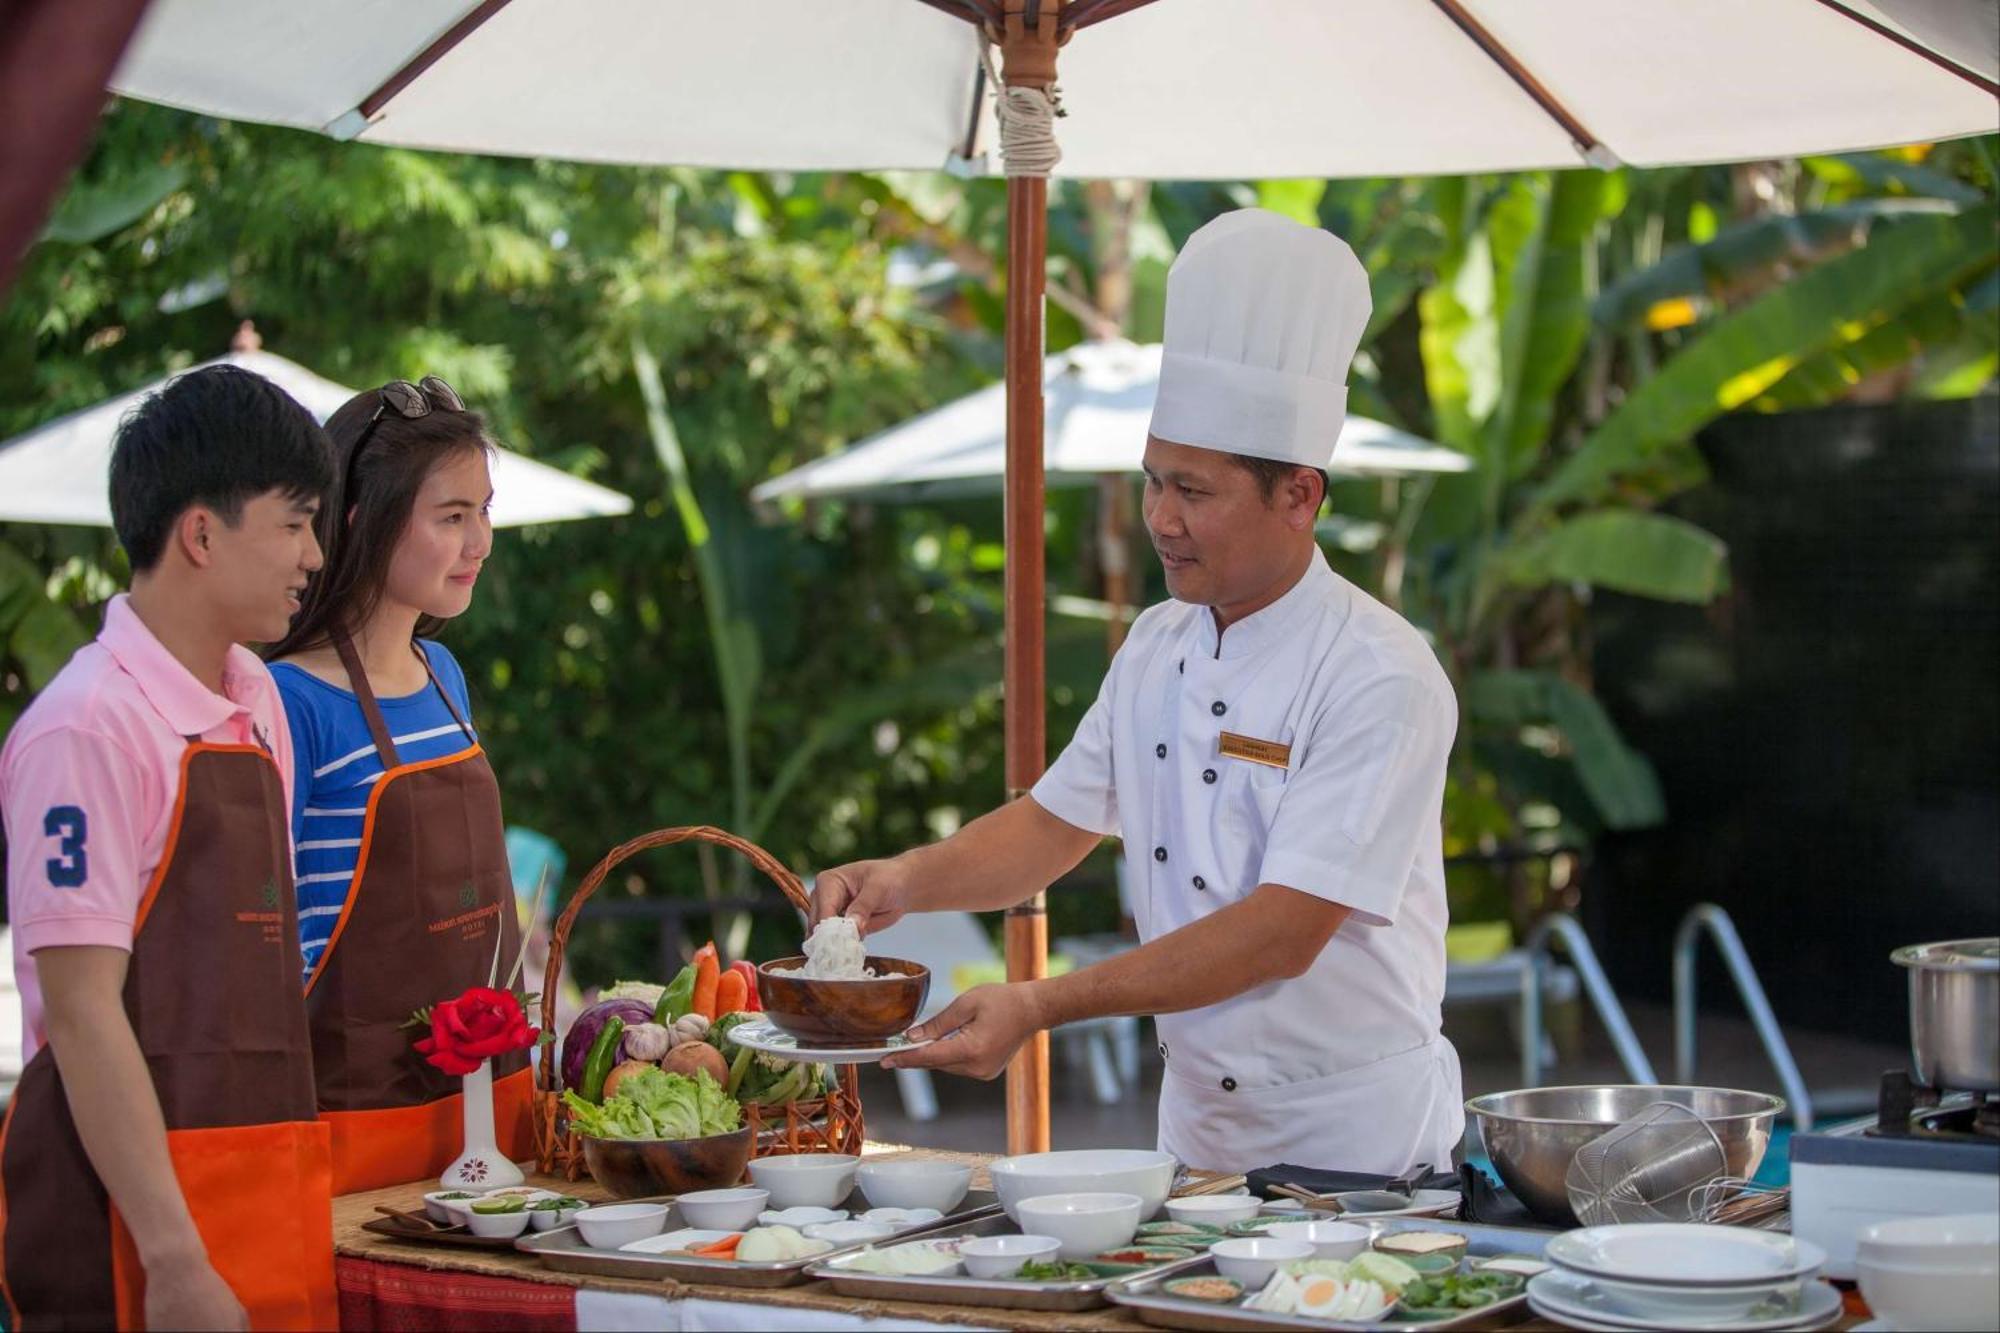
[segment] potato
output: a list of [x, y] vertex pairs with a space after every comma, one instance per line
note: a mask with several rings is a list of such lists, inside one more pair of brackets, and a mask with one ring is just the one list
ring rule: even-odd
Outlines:
[[718, 1085], [727, 1086], [729, 1071], [727, 1062], [719, 1050], [703, 1041], [688, 1041], [674, 1047], [661, 1061], [659, 1067], [666, 1072], [691, 1077], [699, 1070], [705, 1070]]

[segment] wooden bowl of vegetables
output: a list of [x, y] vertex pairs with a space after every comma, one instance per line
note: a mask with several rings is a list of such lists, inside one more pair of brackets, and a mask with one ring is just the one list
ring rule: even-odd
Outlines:
[[735, 1186], [743, 1177], [752, 1153], [753, 1131], [746, 1125], [732, 1132], [688, 1139], [605, 1139], [580, 1134], [586, 1165], [593, 1179], [616, 1198], [629, 1198], [668, 1195]]

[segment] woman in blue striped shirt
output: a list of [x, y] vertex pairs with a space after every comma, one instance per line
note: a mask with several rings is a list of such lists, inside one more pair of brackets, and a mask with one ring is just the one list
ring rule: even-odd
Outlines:
[[[477, 740], [463, 671], [432, 635], [467, 607], [491, 547], [489, 441], [482, 422], [442, 380], [428, 376], [419, 384], [397, 381], [359, 395], [328, 419], [339, 481], [316, 521], [326, 564], [306, 594], [290, 635], [270, 651], [295, 748], [294, 834], [302, 950], [321, 1115], [332, 1127], [336, 1194], [435, 1176], [456, 1156], [461, 1122], [456, 1083], [417, 1055], [404, 1024], [413, 1012], [482, 985], [512, 964], [519, 944], [496, 780]], [[495, 1058], [496, 1129], [510, 1158], [527, 1152], [530, 1084], [524, 1055]]]

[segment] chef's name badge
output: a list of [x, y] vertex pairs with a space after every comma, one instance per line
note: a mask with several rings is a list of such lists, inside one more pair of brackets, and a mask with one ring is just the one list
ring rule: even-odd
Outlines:
[[1291, 748], [1289, 744], [1259, 739], [1225, 731], [1220, 736], [1219, 752], [1224, 757], [1244, 760], [1253, 763], [1283, 770], [1289, 767]]

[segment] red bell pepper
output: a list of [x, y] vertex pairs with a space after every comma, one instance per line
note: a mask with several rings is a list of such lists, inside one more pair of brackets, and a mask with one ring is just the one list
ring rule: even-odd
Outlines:
[[747, 960], [739, 960], [731, 964], [729, 971], [742, 975], [746, 986], [746, 997], [744, 1007], [748, 1012], [763, 1012], [759, 994], [755, 964]]

